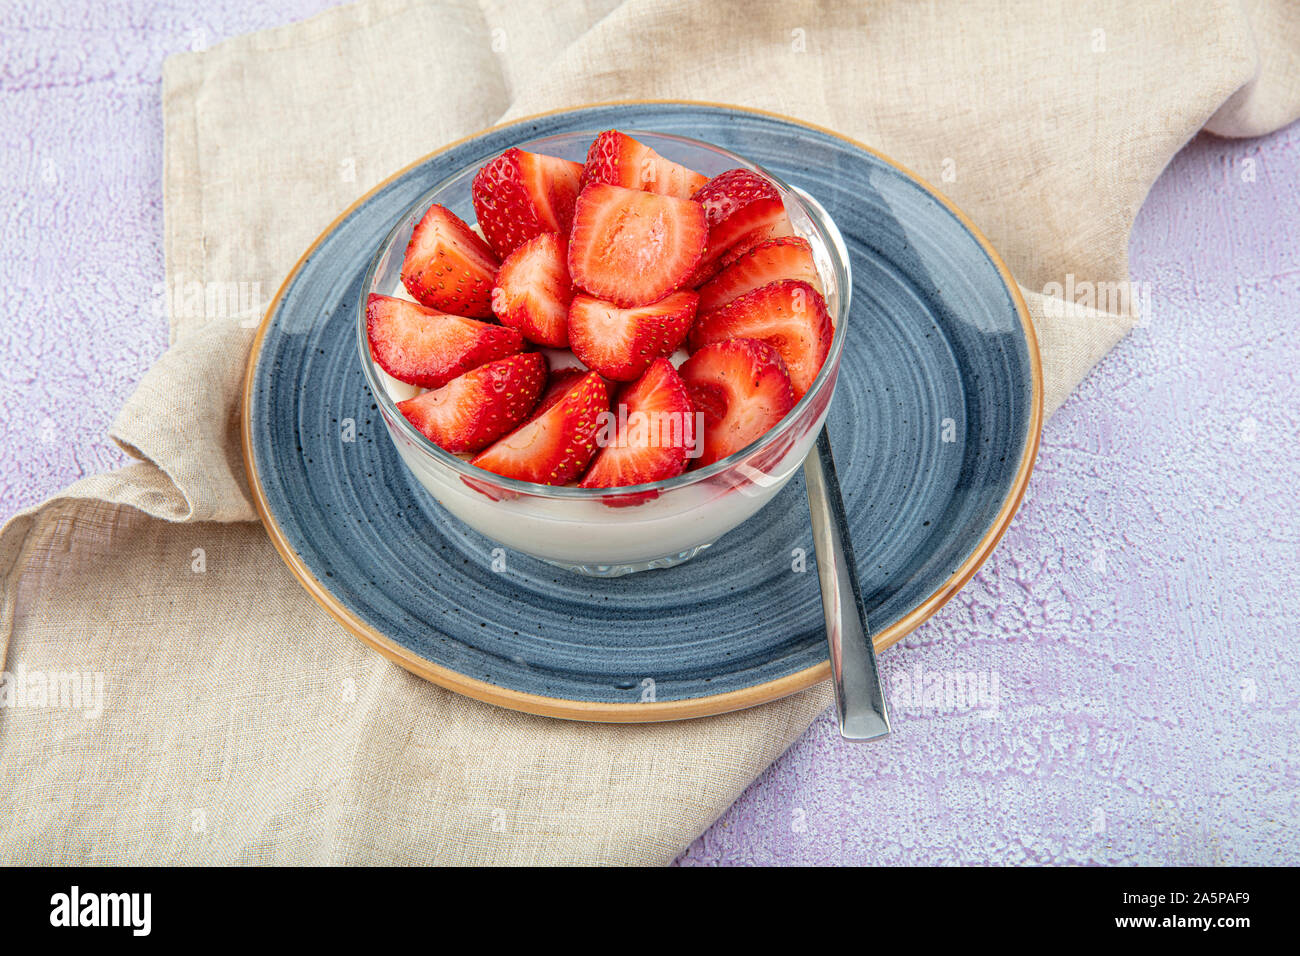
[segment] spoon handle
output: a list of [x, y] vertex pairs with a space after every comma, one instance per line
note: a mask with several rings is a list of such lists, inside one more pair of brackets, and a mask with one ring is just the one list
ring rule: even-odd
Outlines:
[[808, 456], [804, 465], [805, 482], [809, 504], [840, 732], [845, 740], [868, 741], [887, 735], [890, 730], [884, 695], [864, 607], [842, 498], [827, 429], [822, 428], [815, 453]]

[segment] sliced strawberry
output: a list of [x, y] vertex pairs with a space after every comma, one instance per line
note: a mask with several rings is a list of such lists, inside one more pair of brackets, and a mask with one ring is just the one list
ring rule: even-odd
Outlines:
[[692, 463], [691, 468], [700, 468], [725, 458], [751, 444], [779, 422], [792, 408], [795, 400], [784, 364], [775, 348], [754, 339], [734, 338], [704, 346], [680, 367], [679, 371], [695, 410], [703, 414], [702, 454]]
[[631, 381], [640, 377], [655, 359], [670, 355], [680, 347], [690, 330], [696, 314], [698, 296], [689, 290], [671, 294], [650, 305], [623, 309], [602, 300], [582, 295], [575, 296], [569, 312], [570, 343], [575, 356], [590, 368], [615, 381]]
[[689, 334], [692, 351], [713, 342], [742, 337], [762, 340], [777, 349], [788, 369], [796, 400], [802, 397], [814, 380], [828, 353], [833, 335], [833, 328], [824, 300], [819, 292], [806, 282], [789, 279], [773, 282], [738, 297], [725, 306], [700, 315]]
[[759, 245], [774, 239], [795, 237], [795, 233], [787, 215], [782, 215], [766, 225], [747, 233], [733, 243], [729, 249], [717, 260], [719, 269], [724, 268], [743, 256]]
[[439, 388], [455, 378], [481, 365], [520, 352], [524, 340], [518, 331], [473, 319], [441, 312], [405, 300], [371, 293], [366, 304], [367, 332], [371, 353], [376, 363], [390, 375], [403, 382], [427, 388]]
[[718, 275], [724, 268], [743, 256], [759, 244], [778, 238], [794, 237], [793, 228], [787, 216], [783, 213], [766, 225], [747, 233], [733, 243], [730, 248], [720, 255], [713, 257], [707, 248], [691, 278], [685, 284], [697, 290]]
[[546, 361], [539, 353], [521, 353], [483, 365], [452, 380], [442, 387], [397, 404], [397, 408], [419, 430], [434, 443], [452, 453], [478, 451], [523, 421], [535, 404], [546, 379]]
[[774, 184], [760, 174], [746, 169], [732, 169], [712, 179], [692, 197], [705, 209], [709, 230], [707, 249], [702, 259], [706, 265], [717, 260], [743, 238], [752, 233], [764, 232], [763, 238], [790, 234], [789, 221], [780, 195]]
[[581, 474], [595, 452], [601, 413], [608, 413], [609, 398], [606, 386], [599, 374], [589, 373], [546, 412], [496, 442], [472, 460], [472, 464], [502, 476], [524, 481], [555, 485], [566, 484]]
[[467, 224], [441, 205], [432, 205], [415, 227], [407, 246], [401, 272], [401, 280], [412, 296], [425, 305], [453, 314], [474, 317], [491, 316], [491, 291], [499, 262], [491, 249]]
[[578, 197], [569, 247], [569, 267], [574, 284], [591, 295], [625, 308], [649, 304], [682, 287], [693, 271], [703, 251], [708, 233], [703, 208], [692, 201], [605, 184], [594, 184], [586, 187]]
[[709, 259], [702, 256], [696, 268], [684, 284], [687, 288], [699, 289], [721, 271], [723, 264], [720, 257]]
[[554, 233], [541, 233], [516, 248], [502, 263], [492, 295], [493, 308], [503, 325], [518, 329], [526, 339], [537, 344], [557, 348], [568, 347], [567, 315], [573, 292], [567, 265], [567, 241]]
[[643, 376], [621, 390], [615, 404], [614, 426], [601, 434], [605, 440], [580, 485], [585, 488], [618, 487], [652, 482], [676, 476], [685, 470], [689, 452], [694, 449], [694, 409], [681, 378], [669, 359], [659, 358], [652, 363]]
[[579, 381], [587, 376], [588, 371], [575, 366], [552, 372], [548, 378], [547, 385], [536, 405], [528, 417], [527, 421], [535, 420], [559, 402]]
[[820, 277], [813, 259], [811, 247], [806, 240], [795, 236], [762, 241], [738, 257], [717, 276], [699, 289], [701, 312], [712, 310], [728, 303], [739, 296], [774, 281], [788, 278], [804, 281], [821, 291]]
[[590, 147], [583, 170], [582, 183], [583, 188], [593, 183], [603, 183], [688, 199], [708, 181], [707, 177], [664, 158], [648, 146], [621, 132], [611, 129], [598, 135]]
[[555, 232], [566, 235], [570, 230], [583, 167], [578, 163], [512, 148], [483, 166], [476, 175], [472, 185], [472, 196], [479, 226], [491, 247], [501, 259], [507, 256], [523, 243], [544, 232]]

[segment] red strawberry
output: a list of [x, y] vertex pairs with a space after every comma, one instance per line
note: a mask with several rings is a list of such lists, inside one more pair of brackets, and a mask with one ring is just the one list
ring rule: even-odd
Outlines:
[[681, 378], [668, 358], [659, 358], [654, 361], [643, 376], [620, 392], [617, 402], [616, 426], [612, 428], [580, 486], [586, 488], [617, 487], [653, 482], [676, 476], [685, 470], [689, 451], [695, 447], [694, 430], [694, 409]]
[[447, 314], [401, 299], [371, 293], [367, 303], [367, 333], [372, 356], [378, 365], [397, 380], [427, 388], [439, 388], [455, 378], [485, 363], [517, 353], [524, 345], [519, 331], [456, 315]]
[[702, 256], [696, 268], [685, 283], [685, 287], [692, 288], [697, 290], [713, 278], [721, 271], [723, 264], [720, 257], [708, 259], [706, 249], [706, 256]]
[[432, 205], [415, 227], [407, 246], [400, 279], [412, 296], [425, 305], [453, 314], [475, 317], [491, 316], [491, 290], [499, 262], [490, 248], [467, 224], [441, 205]]
[[526, 339], [539, 345], [562, 348], [569, 345], [567, 322], [568, 309], [573, 293], [567, 267], [567, 242], [555, 233], [542, 233], [519, 246], [502, 262], [492, 294], [493, 309], [503, 324], [519, 330]]
[[781, 216], [764, 226], [747, 233], [733, 243], [730, 248], [717, 260], [719, 270], [731, 264], [762, 243], [779, 238], [791, 238], [795, 236], [792, 226], [787, 216]]
[[703, 260], [706, 264], [717, 260], [742, 238], [759, 230], [767, 230], [763, 238], [790, 233], [788, 218], [780, 195], [774, 184], [760, 174], [747, 169], [732, 169], [712, 179], [692, 197], [705, 209], [709, 230], [708, 246]]
[[544, 232], [568, 233], [572, 222], [574, 202], [578, 192], [583, 166], [578, 163], [512, 148], [483, 166], [476, 175], [472, 185], [472, 196], [479, 226], [498, 257], [504, 258], [521, 244]]
[[689, 334], [692, 351], [713, 342], [740, 337], [762, 340], [778, 350], [788, 369], [796, 400], [802, 397], [814, 380], [828, 353], [833, 335], [833, 327], [822, 295], [805, 281], [788, 279], [770, 283], [738, 297], [722, 307], [700, 315]]
[[795, 400], [784, 364], [775, 348], [754, 339], [735, 338], [702, 347], [679, 370], [695, 410], [703, 414], [702, 453], [690, 467], [700, 468], [725, 458], [751, 444], [779, 422], [792, 408]]
[[701, 312], [706, 312], [726, 304], [741, 295], [774, 281], [787, 278], [805, 281], [820, 291], [820, 277], [814, 262], [810, 245], [806, 240], [796, 237], [785, 237], [763, 241], [739, 256], [718, 275], [699, 290]]
[[602, 413], [608, 413], [609, 398], [606, 385], [597, 373], [589, 373], [546, 412], [493, 444], [472, 460], [472, 464], [505, 477], [545, 484], [559, 485], [569, 483], [583, 471], [596, 450], [596, 437]]
[[585, 188], [577, 199], [569, 248], [569, 268], [574, 284], [589, 294], [625, 307], [649, 304], [682, 287], [694, 269], [705, 246], [708, 233], [703, 207], [692, 201], [605, 184], [593, 184]]
[[615, 381], [630, 381], [639, 378], [656, 358], [670, 355], [681, 346], [695, 318], [698, 298], [694, 292], [684, 291], [671, 294], [653, 304], [626, 309], [583, 295], [575, 296], [569, 312], [570, 343], [575, 356], [590, 368]]
[[616, 130], [609, 130], [598, 135], [589, 149], [582, 177], [582, 187], [598, 182], [687, 199], [708, 181], [707, 177], [666, 159], [649, 147], [633, 138]]
[[527, 421], [535, 420], [560, 401], [577, 382], [588, 374], [587, 370], [575, 366], [552, 372], [548, 378], [547, 385], [536, 405], [528, 417]]
[[[559, 402], [577, 382], [588, 374], [586, 370], [574, 366], [551, 372], [541, 397], [527, 419], [526, 423], [535, 420]], [[495, 501], [517, 497], [516, 493], [507, 491], [483, 479], [464, 476], [460, 479], [468, 487]]]
[[483, 365], [452, 380], [442, 387], [397, 404], [399, 411], [419, 430], [437, 445], [452, 453], [478, 451], [523, 421], [536, 402], [546, 378], [545, 359], [539, 353], [522, 353]]

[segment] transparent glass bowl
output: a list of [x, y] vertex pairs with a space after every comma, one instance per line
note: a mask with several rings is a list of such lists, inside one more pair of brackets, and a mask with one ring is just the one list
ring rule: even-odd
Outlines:
[[[848, 255], [838, 230], [818, 202], [739, 156], [704, 142], [673, 135], [627, 130], [662, 155], [710, 177], [737, 166], [760, 170], [779, 187], [795, 232], [810, 242], [835, 330], [828, 358], [808, 391], [784, 419], [748, 447], [712, 465], [667, 480], [617, 489], [584, 489], [568, 486], [549, 486], [505, 478], [479, 468], [433, 444], [397, 411], [396, 402], [416, 392], [388, 377], [372, 360], [366, 334], [365, 304], [370, 293], [408, 297], [398, 275], [412, 229], [431, 205], [440, 203], [472, 225], [475, 220], [470, 187], [481, 162], [455, 173], [420, 198], [398, 221], [381, 246], [368, 271], [358, 305], [357, 340], [363, 371], [396, 449], [414, 477], [447, 511], [494, 542], [582, 574], [609, 576], [679, 564], [702, 551], [766, 505], [801, 466], [823, 424], [835, 388], [845, 338], [851, 286]], [[521, 148], [581, 162], [598, 130], [553, 135], [516, 144]]]

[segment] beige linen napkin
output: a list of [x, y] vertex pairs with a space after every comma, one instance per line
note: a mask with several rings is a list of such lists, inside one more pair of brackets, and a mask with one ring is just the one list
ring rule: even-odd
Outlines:
[[[425, 684], [360, 645], [309, 599], [253, 522], [237, 440], [236, 404], [253, 323], [229, 310], [173, 307], [170, 347], [123, 409], [111, 432], [140, 462], [84, 481], [8, 523], [0, 539], [0, 643], [10, 675], [87, 672], [83, 706], [0, 708], [0, 859], [9, 862], [668, 862], [828, 705], [824, 687], [739, 714], [666, 725], [618, 726], [566, 723], [499, 710]], [[1291, 121], [1300, 113], [1300, 11], [1286, 0], [1134, 4], [1131, 0], [837, 4], [795, 3], [548, 2], [371, 0], [170, 60], [164, 70], [167, 289], [238, 288], [264, 304], [304, 249], [338, 212], [395, 169], [481, 127], [541, 110], [621, 98], [693, 98], [762, 107], [824, 125], [881, 149], [946, 191], [991, 237], [1022, 284], [1039, 328], [1051, 411], [1136, 319], [1121, 305], [1061, 309], [1060, 290], [1127, 281], [1126, 237], [1147, 189], [1176, 150], [1202, 126], [1227, 135], [1255, 135]]]

